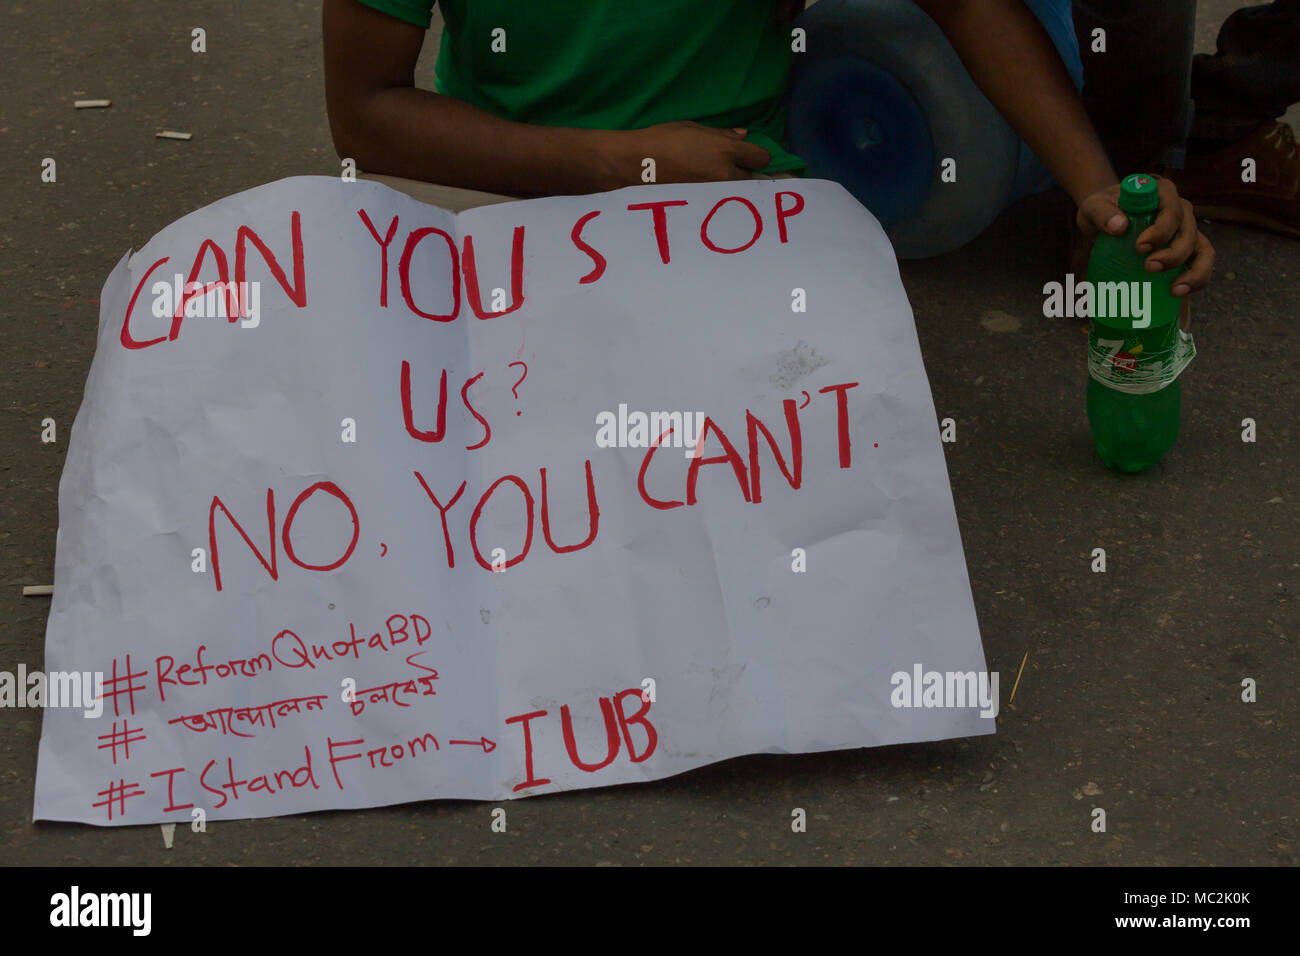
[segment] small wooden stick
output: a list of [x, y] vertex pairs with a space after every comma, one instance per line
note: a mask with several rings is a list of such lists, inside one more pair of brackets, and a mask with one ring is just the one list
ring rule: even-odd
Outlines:
[[1022, 663], [1015, 682], [1013, 686], [1008, 704], [1009, 705], [1013, 703], [1015, 694], [1021, 678], [1026, 661], [1027, 663], [1028, 649], [1022, 659]]
[[192, 138], [192, 134], [187, 132], [182, 132], [167, 130], [156, 133], [156, 138], [160, 138], [182, 140], [188, 141]]
[[24, 597], [37, 596], [49, 596], [53, 594], [54, 587], [51, 583], [50, 585], [35, 585], [23, 586], [22, 593]]

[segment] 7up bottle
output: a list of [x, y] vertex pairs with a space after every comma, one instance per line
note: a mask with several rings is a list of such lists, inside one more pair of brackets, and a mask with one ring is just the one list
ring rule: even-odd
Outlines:
[[1094, 442], [1103, 463], [1122, 472], [1140, 472], [1157, 463], [1176, 442], [1180, 422], [1181, 390], [1178, 376], [1195, 354], [1191, 336], [1179, 329], [1180, 300], [1169, 292], [1182, 267], [1152, 274], [1145, 270], [1146, 255], [1136, 251], [1136, 238], [1153, 224], [1159, 207], [1156, 177], [1133, 174], [1122, 181], [1119, 206], [1130, 220], [1123, 236], [1098, 235], [1092, 251], [1087, 275], [1092, 293], [1086, 407]]

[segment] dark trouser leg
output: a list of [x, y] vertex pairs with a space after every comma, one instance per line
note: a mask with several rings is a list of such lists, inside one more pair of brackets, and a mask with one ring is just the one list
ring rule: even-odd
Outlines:
[[1192, 95], [1197, 107], [1189, 149], [1196, 153], [1213, 152], [1244, 139], [1258, 127], [1281, 116], [1300, 96], [1300, 0], [1275, 0], [1270, 4], [1239, 9], [1225, 21], [1218, 35], [1215, 55], [1197, 54], [1193, 64]]
[[[1192, 115], [1190, 91], [1195, 19], [1195, 0], [1074, 0], [1074, 20], [1079, 39], [1085, 78], [1084, 105], [1120, 177], [1135, 172], [1152, 172], [1163, 166], [1181, 167]], [[1101, 41], [1093, 38], [1096, 29], [1104, 30], [1105, 52], [1093, 52]]]

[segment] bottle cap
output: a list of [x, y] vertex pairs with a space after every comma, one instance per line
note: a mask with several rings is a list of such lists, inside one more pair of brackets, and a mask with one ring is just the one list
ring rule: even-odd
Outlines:
[[1148, 174], [1134, 174], [1124, 178], [1121, 184], [1121, 190], [1118, 205], [1125, 213], [1142, 213], [1152, 211], [1158, 208], [1159, 202], [1158, 186], [1156, 177]]

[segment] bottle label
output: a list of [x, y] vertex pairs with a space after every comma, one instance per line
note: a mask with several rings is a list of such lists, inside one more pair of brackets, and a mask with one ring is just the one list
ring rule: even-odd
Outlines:
[[1128, 394], [1148, 394], [1161, 390], [1176, 380], [1195, 355], [1195, 346], [1191, 334], [1178, 329], [1168, 348], [1147, 349], [1139, 338], [1121, 339], [1098, 338], [1094, 330], [1089, 336], [1088, 369], [1090, 377], [1111, 389]]

